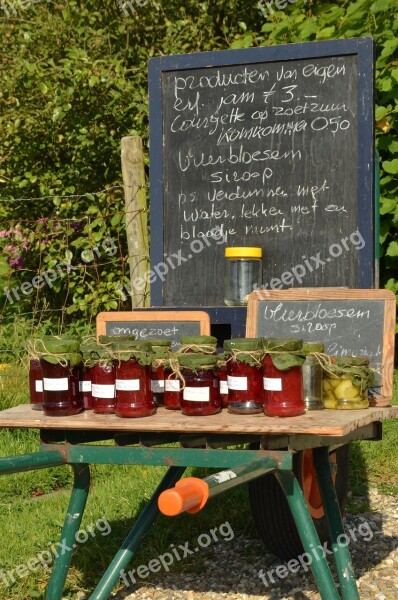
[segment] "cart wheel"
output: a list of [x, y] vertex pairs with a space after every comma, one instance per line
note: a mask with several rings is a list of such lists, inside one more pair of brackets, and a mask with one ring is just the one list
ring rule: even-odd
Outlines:
[[[286, 499], [275, 475], [269, 474], [249, 482], [249, 492], [252, 514], [257, 531], [269, 551], [283, 560], [288, 560], [296, 557], [304, 552], [300, 538]], [[319, 537], [322, 544], [329, 539], [327, 522], [325, 517], [315, 471], [312, 450], [305, 450], [293, 455], [293, 470], [299, 483], [302, 488]], [[345, 445], [329, 453], [332, 469], [332, 473], [341, 514], [344, 514], [348, 490], [348, 466], [349, 462], [348, 445]]]

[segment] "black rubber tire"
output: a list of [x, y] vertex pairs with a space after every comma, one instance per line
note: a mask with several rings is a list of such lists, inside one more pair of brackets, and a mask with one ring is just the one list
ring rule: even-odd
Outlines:
[[[289, 560], [301, 555], [304, 551], [300, 538], [286, 499], [275, 475], [269, 474], [249, 482], [249, 494], [253, 519], [259, 535], [269, 552], [284, 560]], [[348, 444], [335, 450], [337, 471], [336, 475], [335, 486], [341, 514], [344, 514], [348, 491], [348, 475], [349, 461]], [[322, 544], [329, 539], [326, 517], [313, 520]], [[302, 487], [302, 462], [303, 452], [298, 452], [294, 457], [294, 473]]]

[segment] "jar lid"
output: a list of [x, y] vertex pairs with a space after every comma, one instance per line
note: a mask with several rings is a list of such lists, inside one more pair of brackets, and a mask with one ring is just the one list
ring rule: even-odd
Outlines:
[[225, 258], [262, 258], [262, 248], [258, 247], [225, 247]]
[[262, 338], [234, 338], [236, 339], [224, 340], [224, 349], [226, 352], [230, 352], [235, 349], [240, 350], [258, 350], [262, 349]]
[[144, 342], [150, 343], [152, 347], [161, 347], [170, 348], [172, 341], [164, 338], [147, 338]]
[[52, 364], [57, 364], [66, 365], [66, 363], [72, 368], [81, 364], [82, 362], [82, 358], [81, 354], [76, 352], [70, 353], [61, 353], [46, 355], [47, 354], [42, 355], [42, 359]]
[[100, 344], [105, 344], [116, 343], [124, 341], [135, 341], [137, 336], [133, 335], [101, 335], [97, 338]]
[[267, 339], [263, 339], [264, 349], [269, 350], [292, 351], [302, 350], [303, 344], [303, 340], [296, 338], [269, 338]]
[[189, 369], [197, 370], [202, 367], [213, 366], [217, 365], [218, 360], [217, 356], [213, 355], [209, 355], [190, 353], [192, 354], [184, 354], [178, 355], [178, 360], [180, 365]]
[[324, 345], [325, 344], [316, 342], [312, 343], [313, 342], [310, 343], [304, 342], [302, 348], [303, 352], [305, 353], [316, 352], [320, 353], [324, 353]]
[[181, 344], [187, 345], [190, 344], [217, 344], [217, 338], [213, 337], [214, 336], [200, 335], [194, 335], [192, 336], [182, 336], [180, 340]]
[[35, 348], [41, 355], [42, 353], [49, 354], [56, 354], [73, 353], [79, 351], [81, 338], [77, 336], [69, 336], [65, 335], [61, 336], [44, 336], [35, 343]]
[[359, 367], [366, 367], [369, 365], [369, 361], [368, 357], [362, 356], [363, 357], [344, 356], [342, 357], [333, 357], [331, 362], [340, 367], [352, 367], [350, 366]]

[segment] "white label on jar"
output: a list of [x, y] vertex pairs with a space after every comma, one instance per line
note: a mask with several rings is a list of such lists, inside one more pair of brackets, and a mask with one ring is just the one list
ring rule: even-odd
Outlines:
[[112, 384], [94, 384], [93, 382], [92, 387], [92, 393], [93, 397], [98, 398], [113, 399], [115, 396], [115, 386]]
[[164, 391], [165, 384], [164, 380], [151, 380], [151, 391], [154, 393], [163, 393]]
[[243, 391], [248, 389], [247, 381], [247, 377], [239, 377], [231, 376], [227, 375], [227, 381], [228, 389], [235, 390], [239, 390]]
[[191, 401], [210, 402], [210, 387], [185, 387], [183, 391], [183, 399], [187, 401]]
[[123, 391], [139, 391], [140, 389], [140, 381], [139, 379], [127, 380], [116, 379], [116, 390]]
[[35, 391], [38, 392], [43, 392], [43, 380], [36, 380], [35, 383]]
[[179, 392], [181, 388], [180, 385], [180, 380], [174, 380], [168, 379], [166, 380], [165, 381], [165, 391], [170, 392]]
[[82, 392], [91, 392], [92, 390], [92, 384], [90, 380], [85, 380], [83, 381], [79, 381], [79, 391]]
[[264, 390], [273, 391], [282, 391], [282, 379], [280, 378], [270, 378], [264, 377], [263, 380], [263, 384]]
[[220, 393], [223, 394], [228, 394], [228, 385], [227, 381], [221, 380], [220, 383]]
[[69, 381], [68, 377], [64, 378], [43, 378], [43, 386], [45, 391], [67, 391], [69, 388]]

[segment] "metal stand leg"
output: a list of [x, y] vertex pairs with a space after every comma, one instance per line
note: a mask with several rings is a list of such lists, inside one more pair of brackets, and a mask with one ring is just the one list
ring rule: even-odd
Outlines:
[[47, 600], [62, 600], [63, 592], [71, 560], [73, 550], [76, 546], [75, 539], [76, 534], [79, 530], [89, 491], [90, 479], [90, 474], [89, 465], [85, 464], [71, 464], [74, 471], [74, 484], [58, 548], [58, 555], [55, 559], [48, 587], [45, 596]]
[[329, 454], [327, 447], [313, 449], [314, 462], [319, 486], [330, 533], [331, 543], [342, 593], [343, 600], [359, 600], [360, 596], [357, 587], [346, 537], [344, 533], [343, 525], [338, 502], [330, 471]]
[[297, 480], [293, 472], [288, 470], [278, 470], [275, 474], [285, 494], [287, 500], [301, 540], [306, 554], [304, 564], [310, 565], [319, 591], [321, 595], [322, 600], [340, 600], [333, 578], [326, 560], [318, 546], [320, 546], [320, 541], [306, 503], [303, 493]]
[[[173, 486], [180, 479], [184, 472], [186, 467], [171, 467], [165, 475], [125, 540], [123, 544], [92, 594], [89, 600], [106, 600], [120, 578], [121, 571], [128, 565], [142, 540], [152, 525], [159, 513], [157, 501], [160, 494], [165, 490]], [[50, 600], [59, 600], [55, 597]]]

